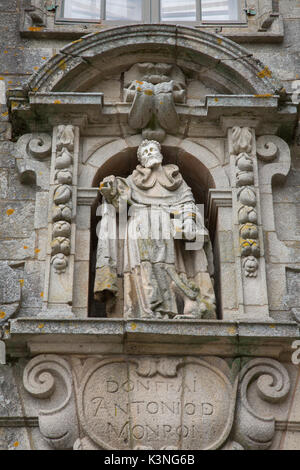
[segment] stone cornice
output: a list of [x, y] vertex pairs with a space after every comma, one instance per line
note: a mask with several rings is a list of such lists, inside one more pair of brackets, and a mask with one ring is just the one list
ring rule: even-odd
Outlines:
[[[97, 127], [113, 123], [119, 124], [120, 119], [126, 124], [131, 105], [127, 103], [104, 103], [104, 93], [46, 92], [31, 92], [27, 94], [23, 89], [10, 90], [8, 98], [11, 118], [14, 128], [17, 133], [19, 128], [25, 128], [27, 132], [36, 132], [38, 125], [40, 132], [49, 132], [54, 125], [67, 123], [79, 126], [87, 132], [91, 130], [95, 131]], [[259, 134], [259, 129], [269, 124], [270, 129], [266, 132], [266, 127], [263, 128], [263, 133], [272, 133], [280, 127], [285, 128], [287, 135], [292, 132], [297, 115], [297, 106], [291, 103], [281, 104], [279, 95], [263, 94], [261, 95], [207, 95], [204, 103], [198, 105], [176, 104], [176, 111], [181, 122], [195, 120], [199, 123], [204, 122], [208, 124], [211, 120], [213, 127], [219, 126], [221, 136], [226, 136], [226, 127], [223, 120], [230, 119], [235, 113], [240, 113], [238, 119], [248, 118], [251, 111], [251, 118], [256, 120]]]
[[209, 320], [196, 321], [162, 320], [134, 320], [128, 321], [120, 319], [76, 319], [48, 318], [44, 316], [40, 318], [21, 318], [10, 321], [10, 328], [6, 330], [4, 340], [7, 346], [7, 353], [13, 356], [28, 354], [33, 355], [47, 353], [74, 354], [117, 354], [121, 353], [136, 354], [177, 354], [221, 355], [226, 357], [245, 356], [258, 356], [278, 358], [284, 355], [290, 359], [293, 352], [292, 347], [292, 342], [299, 337], [299, 326], [294, 322], [263, 322], [247, 320], [241, 321]]

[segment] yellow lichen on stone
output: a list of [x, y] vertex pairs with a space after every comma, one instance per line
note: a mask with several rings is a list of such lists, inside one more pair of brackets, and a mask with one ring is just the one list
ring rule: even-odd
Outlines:
[[270, 77], [268, 78], [272, 77], [272, 74], [269, 68], [266, 66], [263, 70], [257, 73], [257, 75], [259, 78]]
[[28, 28], [28, 30], [33, 32], [37, 32], [42, 30], [42, 27], [34, 27], [32, 26]]
[[0, 311], [0, 318], [1, 320], [5, 318], [6, 315], [4, 311]]
[[257, 98], [269, 98], [274, 96], [271, 94], [255, 94], [254, 97]]
[[15, 212], [14, 209], [7, 209], [6, 214], [9, 216], [13, 214]]
[[231, 335], [237, 334], [236, 333], [236, 328], [234, 327], [231, 327], [227, 328], [228, 333]]
[[54, 104], [61, 104], [61, 100], [56, 100], [55, 99]]
[[63, 59], [59, 62], [58, 66], [61, 70], [65, 70], [66, 68], [66, 66], [65, 59]]
[[153, 91], [149, 89], [145, 89], [147, 90], [144, 90], [144, 94], [148, 96], [152, 96], [153, 95]]

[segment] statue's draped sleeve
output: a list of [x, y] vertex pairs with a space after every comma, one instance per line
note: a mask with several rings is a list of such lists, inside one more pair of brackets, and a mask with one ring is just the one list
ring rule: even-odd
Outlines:
[[102, 201], [101, 212], [102, 217], [98, 235], [98, 240], [96, 260], [96, 269], [95, 276], [94, 293], [97, 300], [105, 300], [105, 293], [109, 292], [115, 297], [118, 293], [117, 277], [118, 255], [118, 227], [117, 214], [120, 202], [127, 202], [130, 197], [130, 189], [126, 181], [122, 178], [116, 178], [117, 182], [117, 193], [115, 196], [113, 201], [107, 202], [104, 197]]

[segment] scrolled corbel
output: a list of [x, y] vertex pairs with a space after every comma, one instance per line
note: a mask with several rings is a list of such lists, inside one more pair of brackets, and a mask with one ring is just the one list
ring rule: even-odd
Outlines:
[[274, 161], [278, 155], [278, 147], [275, 143], [272, 138], [274, 136], [262, 136], [257, 139], [257, 155], [259, 159], [267, 163], [270, 162]]
[[30, 134], [25, 134], [20, 137], [15, 147], [15, 155], [16, 163], [21, 182], [24, 184], [36, 184], [46, 189], [49, 185], [50, 160], [52, 144], [52, 140], [51, 136], [45, 133], [34, 133]]
[[262, 450], [266, 450], [271, 446], [275, 431], [275, 416], [264, 416], [255, 410], [250, 402], [248, 397], [250, 385], [255, 384], [257, 398], [270, 403], [276, 404], [286, 399], [290, 390], [290, 381], [289, 376], [284, 366], [277, 361], [269, 358], [251, 360], [245, 365], [240, 374], [239, 396], [233, 435], [233, 439], [243, 446], [245, 449]]
[[51, 155], [52, 140], [50, 136], [50, 135], [44, 133], [36, 136], [34, 136], [28, 141], [27, 146], [27, 153], [38, 160], [43, 160], [49, 158]]
[[31, 0], [30, 5], [27, 10], [30, 17], [34, 25], [43, 26], [45, 25], [45, 21], [46, 15], [44, 3], [46, 3], [41, 0]]
[[23, 383], [26, 391], [32, 396], [37, 399], [43, 400], [47, 399], [44, 409], [39, 409], [39, 425], [41, 433], [50, 445], [52, 447], [56, 449], [71, 449], [74, 443], [79, 436], [78, 425], [76, 414], [71, 367], [67, 361], [61, 357], [54, 355], [40, 355], [31, 360], [24, 369], [23, 378]]

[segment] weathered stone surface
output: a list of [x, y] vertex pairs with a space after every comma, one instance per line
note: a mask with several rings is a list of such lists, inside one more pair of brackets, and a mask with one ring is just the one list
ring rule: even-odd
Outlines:
[[19, 308], [21, 299], [21, 285], [19, 281], [19, 274], [14, 270], [6, 263], [0, 262], [0, 277], [1, 281], [0, 288], [0, 323], [6, 322], [10, 318], [16, 313]]
[[22, 416], [22, 409], [21, 400], [18, 392], [18, 388], [13, 374], [13, 367], [6, 365], [6, 366], [0, 366], [0, 417], [10, 417], [14, 416], [16, 417]]
[[22, 307], [41, 307], [44, 293], [44, 271], [45, 267], [43, 262], [39, 261], [27, 261], [25, 266], [24, 273], [24, 279], [22, 299]]
[[[4, 140], [3, 141], [11, 139], [12, 135], [12, 127], [10, 123], [2, 123], [4, 122], [0, 123], [0, 140]], [[6, 98], [4, 94], [4, 98], [6, 101]]]
[[0, 201], [1, 227], [1, 238], [21, 238], [30, 236], [33, 229], [33, 221], [35, 206], [34, 202], [28, 202], [24, 203], [19, 201], [15, 201], [11, 202], [7, 201]]
[[300, 307], [300, 268], [296, 269], [286, 268], [286, 294], [283, 298], [284, 303], [287, 307], [291, 308], [295, 308]]
[[34, 233], [29, 238], [25, 238], [6, 240], [1, 240], [0, 249], [0, 260], [24, 260], [35, 257], [35, 243], [36, 237]]
[[1, 9], [4, 11], [16, 11], [17, 9], [17, 0], [1, 0]]

